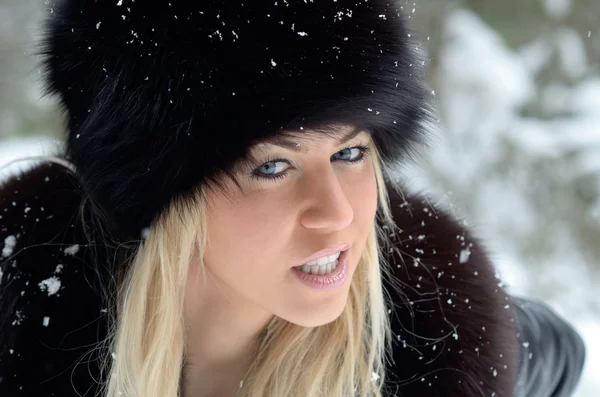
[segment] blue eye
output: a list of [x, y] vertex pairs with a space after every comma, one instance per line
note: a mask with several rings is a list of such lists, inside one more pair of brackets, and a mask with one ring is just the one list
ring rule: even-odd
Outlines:
[[274, 160], [272, 161], [266, 162], [256, 169], [258, 171], [262, 174], [265, 175], [274, 175], [280, 173], [285, 170], [285, 169], [286, 168], [281, 165], [288, 162], [281, 160]]
[[[250, 176], [255, 179], [264, 180], [275, 180], [283, 178], [287, 175], [286, 168], [281, 164], [291, 164], [290, 160], [282, 159], [272, 159], [262, 164], [251, 172]], [[364, 161], [370, 149], [368, 146], [362, 145], [345, 148], [335, 153], [331, 158], [336, 161], [341, 161], [349, 165]]]
[[335, 154], [334, 156], [339, 154], [344, 155], [350, 155], [354, 152], [351, 151], [354, 151], [355, 156], [351, 156], [350, 158], [341, 159], [341, 160], [348, 161], [352, 162], [359, 158], [363, 155], [363, 151], [358, 147], [354, 147], [350, 148], [347, 148], [343, 149]]

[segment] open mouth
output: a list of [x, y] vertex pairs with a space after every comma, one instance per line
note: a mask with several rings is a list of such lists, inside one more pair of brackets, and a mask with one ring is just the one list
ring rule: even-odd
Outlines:
[[331, 255], [325, 256], [313, 261], [308, 262], [302, 266], [293, 267], [306, 274], [321, 275], [326, 275], [334, 272], [337, 268], [340, 261], [340, 256], [345, 254], [347, 250], [345, 251], [339, 251]]

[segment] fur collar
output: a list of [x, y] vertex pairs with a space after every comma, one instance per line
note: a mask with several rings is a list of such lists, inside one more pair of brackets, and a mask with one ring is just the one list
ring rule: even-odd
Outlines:
[[[395, 236], [396, 243], [386, 255], [394, 270], [392, 278], [384, 277], [384, 284], [393, 303], [392, 321], [393, 351], [389, 358], [386, 396], [426, 397], [512, 396], [517, 368], [516, 314], [482, 246], [463, 225], [419, 196], [404, 197], [390, 190], [394, 219], [403, 232]], [[78, 215], [81, 199], [79, 184], [64, 168], [53, 164], [41, 164], [28, 171], [13, 177], [0, 186], [0, 331], [0, 396], [94, 396], [98, 389], [90, 374], [98, 378], [97, 357], [88, 351], [105, 332], [104, 313], [92, 270], [85, 265], [88, 255], [101, 255], [84, 237]]]

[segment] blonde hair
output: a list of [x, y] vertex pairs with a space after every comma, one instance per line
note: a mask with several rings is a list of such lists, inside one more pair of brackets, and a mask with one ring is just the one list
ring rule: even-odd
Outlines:
[[[108, 339], [112, 357], [106, 363], [107, 384], [105, 390], [105, 397], [175, 397], [181, 394], [180, 383], [184, 366], [184, 296], [189, 264], [195, 249], [200, 259], [206, 245], [206, 199], [202, 188], [196, 188], [191, 200], [176, 199], [160, 216], [146, 240], [141, 243], [128, 271], [117, 292], [116, 303], [116, 322]], [[256, 356], [235, 396], [243, 397], [287, 396], [326, 397], [380, 397], [385, 379], [386, 350], [390, 348], [391, 336], [387, 307], [385, 302], [381, 271], [387, 272], [387, 267], [380, 264], [381, 240], [387, 238], [390, 230], [382, 230], [375, 221], [351, 284], [347, 303], [340, 317], [331, 323], [319, 327], [305, 328], [274, 317], [255, 343]], [[377, 151], [373, 150], [372, 160], [377, 180], [379, 204], [377, 216], [389, 227], [395, 228], [390, 211], [387, 193]]]

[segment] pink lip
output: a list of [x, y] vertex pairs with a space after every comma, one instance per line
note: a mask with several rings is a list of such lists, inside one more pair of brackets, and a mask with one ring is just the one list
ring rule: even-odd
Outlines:
[[296, 265], [295, 267], [304, 265], [305, 264], [309, 262], [325, 256], [332, 255], [338, 252], [343, 251], [344, 251], [350, 248], [350, 244], [341, 244], [341, 245], [324, 249], [317, 252], [316, 252]]

